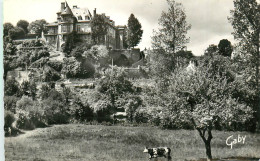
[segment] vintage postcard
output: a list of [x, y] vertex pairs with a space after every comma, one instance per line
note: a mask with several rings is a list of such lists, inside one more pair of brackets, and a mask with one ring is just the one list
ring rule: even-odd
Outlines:
[[260, 12], [260, 1], [254, 0], [123, 0], [3, 0], [2, 40], [3, 56], [3, 79], [4, 139], [4, 157], [6, 161], [20, 160], [33, 161], [123, 161], [202, 161], [206, 160], [259, 161], [260, 157]]

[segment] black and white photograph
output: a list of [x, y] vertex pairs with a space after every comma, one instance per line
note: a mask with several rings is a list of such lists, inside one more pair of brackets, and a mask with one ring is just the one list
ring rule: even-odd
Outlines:
[[2, 26], [1, 30], [2, 66], [3, 120], [3, 156], [0, 160], [11, 161], [260, 161], [260, 0], [2, 0]]

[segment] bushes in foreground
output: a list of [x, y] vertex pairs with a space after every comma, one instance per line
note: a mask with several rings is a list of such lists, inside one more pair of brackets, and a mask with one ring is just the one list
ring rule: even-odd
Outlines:
[[23, 96], [18, 102], [17, 100], [16, 109], [17, 121], [16, 126], [21, 129], [33, 129], [37, 127], [41, 127], [46, 125], [45, 122], [43, 112], [44, 112], [42, 108], [41, 109], [38, 101], [33, 101], [30, 97], [26, 96]]

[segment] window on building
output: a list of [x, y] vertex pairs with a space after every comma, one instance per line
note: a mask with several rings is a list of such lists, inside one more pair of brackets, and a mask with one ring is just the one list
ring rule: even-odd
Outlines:
[[78, 20], [82, 20], [82, 16], [78, 16]]
[[70, 25], [67, 25], [67, 32], [70, 32]]
[[76, 27], [77, 32], [80, 32], [80, 25], [77, 25], [77, 29]]
[[61, 32], [63, 33], [70, 32], [70, 25], [62, 25], [61, 28]]
[[91, 18], [89, 16], [85, 16], [85, 20], [89, 20]]

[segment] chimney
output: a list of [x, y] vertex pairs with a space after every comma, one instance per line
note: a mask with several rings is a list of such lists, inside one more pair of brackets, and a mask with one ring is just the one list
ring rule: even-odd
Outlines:
[[61, 12], [63, 12], [65, 8], [65, 2], [61, 2]]
[[96, 8], [95, 7], [93, 14], [95, 18], [96, 15]]
[[73, 9], [77, 8], [77, 5], [75, 5], [74, 4]]

